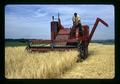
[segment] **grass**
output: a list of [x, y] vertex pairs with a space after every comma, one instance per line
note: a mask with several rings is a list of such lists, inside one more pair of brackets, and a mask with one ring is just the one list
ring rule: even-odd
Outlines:
[[98, 79], [107, 78], [114, 78], [115, 71], [114, 50], [114, 45], [106, 45], [94, 43], [91, 43], [89, 46], [89, 56], [85, 61], [78, 63], [76, 63], [77, 57], [77, 55], [80, 53], [76, 51], [70, 51], [58, 52], [58, 51], [43, 53], [29, 53], [25, 50], [25, 46], [20, 46], [8, 47], [10, 46], [5, 47], [5, 77], [9, 79], [14, 78], [35, 78], [40, 79], [63, 78], [79, 78], [83, 79], [88, 78], [100, 78]]
[[28, 44], [24, 42], [20, 42], [16, 41], [18, 42], [5, 42], [5, 47], [14, 47], [25, 46]]

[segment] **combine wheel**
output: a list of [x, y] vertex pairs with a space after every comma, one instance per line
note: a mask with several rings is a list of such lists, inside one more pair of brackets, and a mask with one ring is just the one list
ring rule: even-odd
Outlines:
[[30, 45], [31, 47], [31, 42], [27, 42], [27, 47], [24, 49], [27, 50], [29, 52], [31, 52]]
[[79, 43], [78, 44], [78, 50], [80, 53], [78, 56], [78, 60], [76, 61], [82, 61], [86, 59], [88, 54], [88, 48], [85, 48], [85, 43], [83, 42]]

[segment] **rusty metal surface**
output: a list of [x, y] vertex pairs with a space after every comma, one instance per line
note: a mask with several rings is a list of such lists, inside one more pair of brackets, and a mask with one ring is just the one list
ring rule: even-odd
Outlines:
[[57, 35], [57, 36], [55, 40], [56, 41], [58, 41], [54, 43], [57, 45], [64, 45], [65, 46], [66, 45], [69, 38], [69, 35]]
[[[54, 44], [57, 45], [64, 45], [65, 46], [66, 45], [68, 40], [70, 36], [70, 29], [64, 28], [66, 29], [61, 29], [58, 33], [58, 34], [55, 39]], [[55, 43], [55, 41], [56, 41], [56, 42]]]
[[51, 40], [32, 40], [29, 42], [32, 42], [32, 44], [44, 44], [42, 43], [46, 44], [50, 44], [51, 42]]
[[62, 34], [63, 35], [64, 34], [66, 35], [70, 34], [70, 29], [68, 28], [64, 28], [66, 29], [61, 29], [58, 34]]
[[70, 46], [72, 47], [68, 47], [62, 46], [64, 47], [60, 46], [61, 47], [58, 46], [53, 48], [51, 47], [30, 47], [28, 50], [28, 51], [33, 52], [42, 52], [55, 51], [63, 51], [68, 50], [66, 51], [73, 50], [79, 50], [77, 49], [79, 48], [75, 47]]

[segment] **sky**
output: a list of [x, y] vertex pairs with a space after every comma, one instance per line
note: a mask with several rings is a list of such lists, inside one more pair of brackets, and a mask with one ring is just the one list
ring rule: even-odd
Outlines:
[[57, 20], [57, 16], [59, 12], [61, 20], [62, 25], [66, 28], [68, 28], [72, 27], [72, 18], [75, 12], [77, 12], [80, 17], [82, 25], [88, 25], [89, 27], [90, 32], [95, 22], [97, 17], [101, 18], [102, 19], [108, 23], [109, 27], [104, 26], [103, 24], [99, 23], [95, 32], [92, 38], [92, 40], [101, 40], [114, 39], [115, 37], [115, 28], [114, 17], [115, 19], [114, 12], [114, 6], [112, 5], [83, 5], [79, 4], [75, 5], [70, 5], [66, 4], [58, 5], [53, 4], [49, 5], [41, 5], [43, 4], [37, 5], [28, 5], [23, 4], [25, 5], [6, 5], [5, 8], [5, 38], [9, 38], [18, 39], [22, 38], [27, 39], [51, 39], [50, 24], [53, 15]]

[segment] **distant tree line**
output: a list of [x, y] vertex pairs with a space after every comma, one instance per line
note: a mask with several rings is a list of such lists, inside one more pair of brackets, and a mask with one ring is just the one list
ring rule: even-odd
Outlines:
[[[24, 43], [29, 41], [30, 40], [38, 40], [36, 39], [5, 39], [5, 42], [23, 42]], [[114, 40], [113, 39], [110, 39], [106, 40], [92, 40], [91, 43], [114, 43]], [[41, 40], [43, 39], [38, 39]]]
[[97, 43], [110, 44], [114, 44], [114, 40], [113, 39], [110, 39], [106, 40], [92, 40], [91, 43]]
[[5, 39], [5, 42], [26, 42], [30, 39]]

